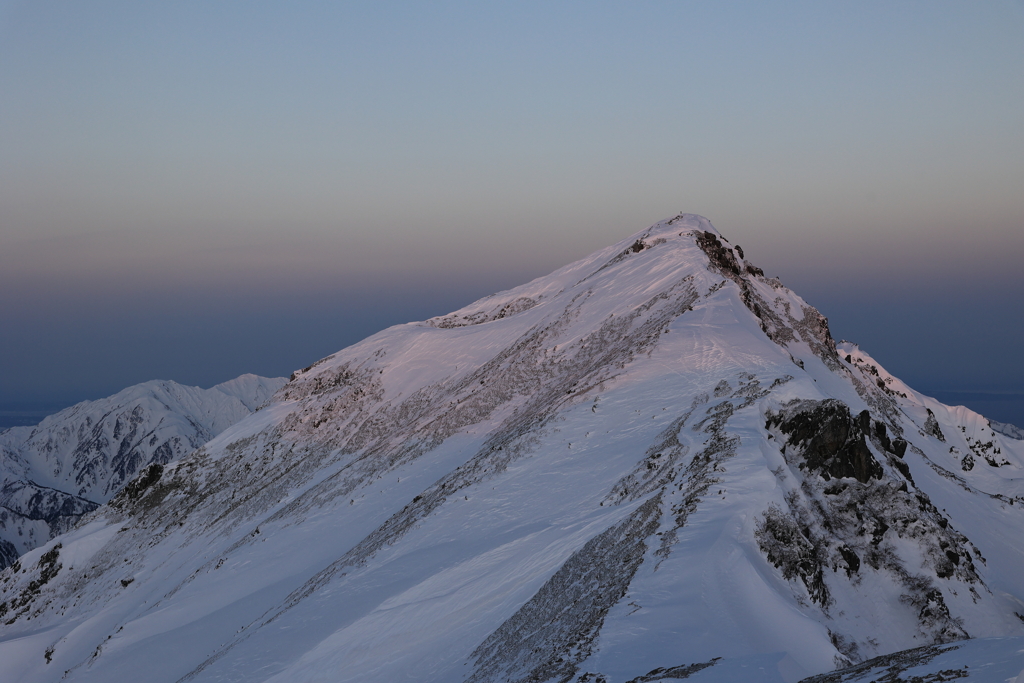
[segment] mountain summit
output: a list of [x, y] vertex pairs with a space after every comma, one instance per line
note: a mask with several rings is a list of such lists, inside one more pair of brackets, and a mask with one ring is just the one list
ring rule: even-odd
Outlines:
[[918, 395], [853, 344], [835, 344], [822, 314], [752, 264], [703, 218], [684, 213], [524, 286], [482, 299], [448, 316], [392, 327], [295, 373], [267, 405], [178, 462], [152, 465], [70, 532], [27, 554], [0, 576], [0, 671], [18, 681], [466, 681], [642, 682], [660, 680], [794, 681], [899, 650], [986, 636], [1023, 635], [1024, 442], [993, 431], [983, 416]]

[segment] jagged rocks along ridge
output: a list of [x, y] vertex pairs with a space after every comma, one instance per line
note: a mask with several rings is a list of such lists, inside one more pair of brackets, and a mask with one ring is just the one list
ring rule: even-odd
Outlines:
[[158, 380], [135, 385], [104, 399], [79, 403], [44, 419], [35, 427], [14, 427], [0, 432], [0, 569], [10, 565], [18, 556], [71, 529], [82, 516], [106, 502], [150, 463], [166, 464], [188, 454], [262, 405], [287, 381], [283, 378], [266, 378], [248, 374], [207, 389]]
[[605, 681], [701, 680], [794, 681], [909, 648], [1024, 633], [1022, 446], [967, 409], [947, 407], [910, 389], [853, 344], [833, 342], [825, 317], [775, 279], [767, 277], [703, 218], [681, 214], [542, 278], [435, 319], [392, 327], [295, 373], [266, 406], [180, 461], [147, 469], [106, 506], [89, 513], [75, 530], [28, 554], [0, 576], [0, 662], [17, 681], [114, 681], [141, 674], [151, 681]]

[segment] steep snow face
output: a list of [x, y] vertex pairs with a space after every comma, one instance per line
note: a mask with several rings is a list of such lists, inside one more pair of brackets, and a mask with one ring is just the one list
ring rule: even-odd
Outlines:
[[0, 574], [0, 662], [15, 680], [117, 681], [142, 673], [152, 681], [647, 681], [668, 679], [793, 681], [892, 651], [972, 637], [1024, 635], [1020, 535], [1024, 528], [1023, 443], [994, 432], [982, 417], [915, 394], [853, 345], [835, 345], [823, 315], [753, 265], [703, 218], [682, 214], [547, 276], [435, 319], [390, 328], [294, 374], [268, 405], [176, 463], [153, 465], [69, 533], [21, 557], [19, 570]]
[[182, 457], [252, 412], [266, 401], [287, 380], [258, 377], [248, 374], [206, 390], [166, 381], [151, 381], [128, 388], [109, 398], [80, 403], [46, 418], [36, 427], [15, 427], [0, 433], [0, 562], [8, 566], [11, 552], [19, 555], [70, 529], [84, 513], [88, 513], [111, 498], [122, 486], [150, 462], [165, 463]]

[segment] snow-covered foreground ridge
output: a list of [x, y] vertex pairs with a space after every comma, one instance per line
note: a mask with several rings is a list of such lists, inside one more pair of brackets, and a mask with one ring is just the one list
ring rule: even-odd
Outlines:
[[439, 318], [390, 328], [295, 374], [268, 405], [177, 463], [151, 466], [73, 531], [22, 557], [19, 567], [0, 574], [0, 676], [19, 681], [591, 681], [717, 680], [792, 681], [898, 650], [974, 637], [1023, 636], [1024, 442], [993, 432], [982, 416], [922, 397], [851, 344], [834, 345], [824, 317], [776, 280], [767, 278], [703, 218], [681, 214], [551, 274]]
[[287, 380], [247, 374], [208, 389], [157, 380], [135, 385], [104, 399], [79, 403], [44, 419], [35, 427], [15, 427], [0, 432], [0, 568], [10, 566], [17, 557], [73, 527], [83, 515], [107, 501], [144, 467], [154, 462], [164, 464], [188, 454], [265, 403]]

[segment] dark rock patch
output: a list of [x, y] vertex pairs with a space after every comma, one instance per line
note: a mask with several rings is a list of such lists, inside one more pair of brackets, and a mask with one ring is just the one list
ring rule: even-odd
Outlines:
[[[961, 620], [950, 614], [935, 580], [956, 580], [969, 585], [980, 583], [969, 549], [971, 543], [954, 528], [924, 493], [916, 489], [903, 456], [911, 446], [903, 438], [889, 439], [887, 429], [866, 411], [854, 416], [840, 401], [793, 401], [777, 414], [769, 413], [766, 427], [781, 437], [783, 457], [800, 482], [798, 489], [789, 485], [785, 508], [772, 504], [754, 528], [759, 547], [773, 565], [780, 569], [785, 579], [804, 585], [807, 597], [828, 613], [830, 584], [841, 580], [836, 572], [843, 571], [847, 580], [856, 585], [864, 571], [886, 572], [903, 587], [902, 602], [913, 612], [921, 636], [932, 642], [946, 642], [967, 637]], [[922, 575], [904, 565], [893, 542], [898, 538], [918, 545], [925, 561]], [[866, 438], [905, 479], [884, 469], [874, 458]], [[775, 472], [780, 481], [786, 481], [786, 466]]]
[[823, 576], [823, 548], [808, 526], [800, 524], [795, 517], [773, 504], [765, 511], [763, 518], [755, 526], [755, 536], [761, 549], [776, 568], [781, 569], [784, 578], [788, 580], [798, 579], [804, 584], [811, 599], [823, 607], [827, 607], [832, 601]]
[[844, 545], [839, 547], [839, 551], [847, 565], [847, 577], [858, 572], [860, 565], [860, 560], [855, 551]]
[[924, 432], [935, 437], [941, 442], [945, 442], [945, 437], [941, 430], [934, 414], [931, 409], [927, 409], [927, 418], [924, 427]]
[[491, 310], [484, 310], [462, 315], [453, 314], [441, 317], [433, 318], [425, 322], [430, 325], [442, 329], [450, 329], [486, 323], [512, 316], [530, 309], [538, 304], [540, 300], [527, 297], [520, 297]]
[[0, 570], [4, 569], [12, 565], [16, 562], [19, 555], [15, 546], [7, 541], [0, 538]]
[[834, 477], [852, 477], [863, 483], [882, 477], [882, 469], [871, 453], [864, 436], [869, 429], [870, 417], [866, 410], [854, 419], [846, 405], [835, 399], [827, 399], [821, 402], [801, 401], [788, 407], [780, 413], [770, 415], [766, 428], [778, 427], [789, 439], [785, 447], [796, 449], [804, 459], [800, 467], [819, 474], [827, 481]]
[[159, 481], [164, 471], [164, 466], [159, 463], [153, 463], [142, 470], [140, 474], [126, 485], [122, 489], [110, 502], [111, 507], [122, 509], [140, 500], [147, 491], [151, 487]]
[[716, 657], [706, 662], [702, 662], [665, 668], [657, 668], [644, 675], [632, 679], [625, 683], [649, 683], [666, 679], [679, 680], [688, 678], [693, 674], [715, 665], [722, 658]]
[[57, 575], [62, 567], [58, 562], [61, 544], [57, 543], [54, 547], [41, 556], [35, 568], [38, 573], [20, 592], [15, 598], [8, 602], [0, 603], [0, 618], [4, 618], [8, 612], [14, 612], [13, 616], [4, 623], [9, 625], [28, 610], [32, 601], [39, 593], [41, 588]]
[[959, 648], [955, 645], [930, 645], [921, 647], [881, 656], [851, 667], [803, 679], [800, 683], [889, 683], [935, 683], [969, 677], [966, 668], [945, 670], [904, 679], [901, 675], [910, 669], [926, 665], [937, 656]]
[[708, 257], [712, 266], [724, 274], [730, 274], [738, 277], [741, 273], [741, 268], [732, 249], [725, 247], [715, 234], [709, 231], [696, 232], [696, 243]]

